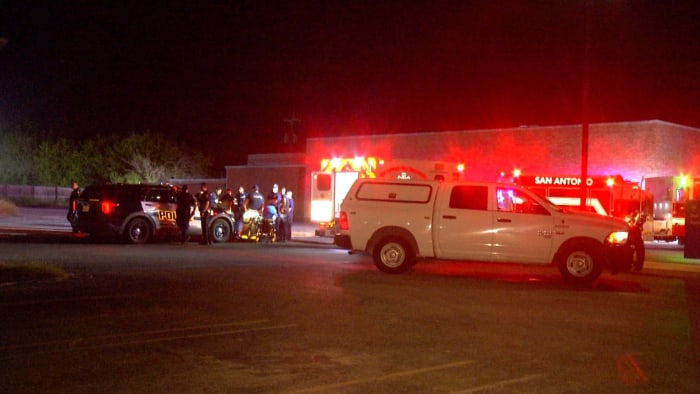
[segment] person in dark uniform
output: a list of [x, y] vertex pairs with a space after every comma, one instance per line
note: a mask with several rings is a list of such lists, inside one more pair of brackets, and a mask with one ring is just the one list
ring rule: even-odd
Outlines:
[[245, 192], [245, 189], [243, 185], [239, 186], [237, 195], [234, 198], [234, 217], [235, 221], [234, 225], [235, 229], [235, 239], [240, 240], [241, 233], [243, 228], [243, 214], [245, 210], [245, 207], [247, 195]]
[[251, 190], [247, 197], [245, 205], [245, 210], [255, 210], [261, 213], [265, 202], [263, 195], [259, 191], [258, 185], [254, 185]]
[[181, 233], [181, 242], [185, 244], [189, 239], [188, 231], [189, 227], [189, 222], [195, 212], [195, 207], [196, 203], [193, 196], [189, 193], [187, 185], [183, 185], [181, 189], [177, 192], [176, 197], [177, 206], [176, 211], [176, 223]]
[[294, 206], [294, 200], [292, 194], [293, 194], [291, 190], [286, 190], [286, 213], [284, 229], [285, 233], [285, 241], [291, 241], [291, 239], [294, 211], [295, 207]]
[[287, 219], [287, 202], [286, 189], [285, 187], [281, 187], [277, 206], [279, 214], [279, 223], [277, 229], [277, 242], [284, 242], [288, 241], [286, 229]]
[[202, 239], [201, 244], [208, 245], [213, 244], [208, 230], [208, 223], [210, 215], [210, 210], [211, 206], [210, 201], [210, 196], [208, 192], [208, 188], [206, 183], [202, 183], [200, 189], [197, 199], [199, 208], [201, 223], [202, 235]]
[[67, 219], [71, 224], [74, 233], [78, 230], [74, 227], [74, 221], [78, 213], [77, 200], [80, 196], [81, 193], [77, 182], [73, 180], [72, 185], [72, 190], [69, 199], [69, 206], [67, 215]]

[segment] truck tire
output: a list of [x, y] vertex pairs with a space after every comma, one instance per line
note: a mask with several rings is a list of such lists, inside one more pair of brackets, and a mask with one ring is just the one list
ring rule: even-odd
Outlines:
[[150, 241], [152, 236], [152, 232], [151, 225], [147, 219], [139, 217], [137, 217], [129, 221], [125, 229], [124, 234], [125, 239], [128, 243], [135, 244], [144, 244]]
[[231, 227], [229, 223], [226, 219], [222, 218], [216, 218], [212, 223], [209, 230], [214, 243], [220, 243], [227, 242], [231, 235], [232, 231]]
[[373, 260], [378, 269], [383, 272], [395, 274], [404, 272], [410, 268], [414, 263], [415, 259], [415, 252], [410, 246], [408, 241], [400, 237], [390, 236], [382, 239], [376, 244], [373, 250]]
[[589, 284], [599, 277], [602, 271], [603, 257], [597, 245], [585, 242], [575, 242], [565, 246], [560, 252], [557, 264], [560, 272], [566, 281], [575, 284]]

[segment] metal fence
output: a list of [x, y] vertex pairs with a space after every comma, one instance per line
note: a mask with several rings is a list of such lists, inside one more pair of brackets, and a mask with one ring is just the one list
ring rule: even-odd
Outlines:
[[19, 185], [12, 185], [2, 184], [0, 187], [0, 198], [13, 200], [22, 199], [30, 200], [38, 202], [49, 203], [53, 205], [67, 205], [71, 191], [71, 187], [45, 186]]

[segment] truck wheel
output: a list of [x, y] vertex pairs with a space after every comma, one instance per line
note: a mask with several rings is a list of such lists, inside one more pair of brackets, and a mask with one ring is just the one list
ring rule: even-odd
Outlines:
[[127, 225], [124, 233], [126, 241], [133, 244], [143, 244], [149, 242], [151, 238], [152, 232], [150, 223], [146, 219], [137, 217], [131, 220]]
[[210, 232], [213, 242], [218, 243], [222, 243], [228, 241], [231, 235], [231, 228], [229, 224], [224, 218], [219, 218], [214, 220], [210, 228]]
[[378, 269], [386, 273], [401, 273], [406, 271], [413, 265], [415, 258], [415, 253], [404, 238], [397, 237], [387, 237], [378, 242], [373, 251], [373, 260]]
[[568, 246], [560, 253], [560, 257], [557, 265], [562, 275], [566, 281], [576, 284], [588, 284], [593, 282], [602, 273], [602, 255], [597, 249], [595, 245], [589, 245], [579, 242]]

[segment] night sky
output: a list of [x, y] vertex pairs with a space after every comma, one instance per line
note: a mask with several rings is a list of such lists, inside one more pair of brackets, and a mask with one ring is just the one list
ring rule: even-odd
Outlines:
[[[0, 126], [32, 122], [66, 137], [82, 138], [107, 134], [149, 130], [166, 134], [199, 150], [210, 152], [216, 166], [245, 163], [247, 153], [280, 152], [289, 149], [281, 144], [292, 117], [301, 141], [306, 137], [475, 129], [580, 123], [582, 118], [586, 14], [585, 1], [379, 1], [39, 1], [0, 1]], [[591, 2], [589, 120], [595, 122], [659, 119], [700, 128], [700, 1], [603, 0]]]

